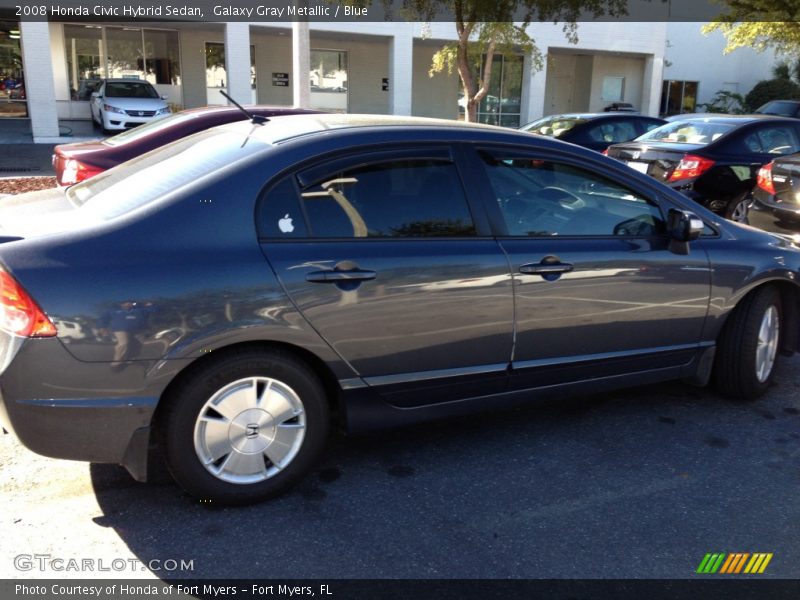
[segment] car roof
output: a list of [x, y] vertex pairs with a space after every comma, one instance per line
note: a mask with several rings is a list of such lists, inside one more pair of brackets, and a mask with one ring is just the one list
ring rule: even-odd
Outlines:
[[671, 120], [672, 123], [684, 121], [694, 121], [701, 120], [713, 123], [722, 123], [736, 125], [741, 125], [754, 122], [772, 120], [792, 122], [792, 119], [780, 116], [759, 114], [745, 115], [718, 115], [712, 114], [708, 115], [702, 113], [689, 116], [683, 119], [676, 118]]
[[658, 119], [658, 117], [652, 117], [638, 113], [624, 112], [596, 112], [594, 113], [568, 113], [553, 115], [549, 115], [533, 121], [534, 122], [547, 118], [554, 119], [575, 119], [590, 120], [602, 118], [649, 118]]
[[422, 128], [432, 130], [453, 131], [506, 133], [510, 135], [530, 135], [516, 130], [491, 125], [470, 123], [452, 120], [401, 116], [362, 114], [338, 114], [327, 114], [279, 116], [260, 126], [255, 126], [250, 122], [242, 122], [221, 126], [221, 128], [243, 134], [255, 140], [272, 145], [281, 143], [296, 138], [334, 130], [370, 130], [404, 128]]

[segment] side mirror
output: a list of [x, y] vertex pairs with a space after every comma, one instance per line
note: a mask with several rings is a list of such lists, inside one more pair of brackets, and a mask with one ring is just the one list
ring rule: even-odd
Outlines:
[[98, 92], [92, 92], [91, 95], [92, 98], [101, 98], [100, 93]]
[[169, 96], [165, 94], [164, 94], [160, 96], [162, 100], [168, 100]]
[[689, 251], [689, 247], [688, 243], [695, 240], [700, 236], [704, 229], [704, 224], [702, 220], [693, 213], [689, 211], [670, 209], [668, 217], [668, 232], [670, 236], [670, 245], [669, 250], [677, 254], [686, 255]]

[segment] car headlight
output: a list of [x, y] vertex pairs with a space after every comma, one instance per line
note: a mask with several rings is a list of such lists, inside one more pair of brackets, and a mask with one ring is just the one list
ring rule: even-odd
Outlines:
[[125, 111], [123, 110], [108, 104], [103, 104], [103, 110], [107, 112], [117, 113], [121, 114], [125, 114]]
[[169, 114], [171, 113], [171, 109], [169, 107], [165, 107], [161, 109], [160, 108], [157, 112], [156, 110], [156, 115], [164, 115]]

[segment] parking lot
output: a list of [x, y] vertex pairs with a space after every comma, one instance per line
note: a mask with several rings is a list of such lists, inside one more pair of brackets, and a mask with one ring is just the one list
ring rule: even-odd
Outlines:
[[[773, 388], [757, 403], [734, 403], [708, 391], [677, 383], [645, 387], [618, 393], [543, 403], [513, 412], [493, 413], [358, 437], [333, 436], [325, 460], [297, 490], [272, 502], [240, 509], [218, 509], [192, 501], [162, 472], [152, 484], [136, 484], [121, 467], [60, 461], [32, 455], [6, 434], [0, 438], [2, 577], [393, 578], [693, 578], [701, 559], [708, 552], [769, 552], [775, 555], [761, 579], [800, 577], [800, 543], [795, 533], [800, 511], [800, 357], [782, 361]], [[52, 558], [93, 559], [95, 571], [49, 571]], [[44, 570], [19, 557], [46, 554]], [[165, 572], [164, 566], [192, 560], [192, 569]], [[134, 566], [105, 572], [116, 558]]]

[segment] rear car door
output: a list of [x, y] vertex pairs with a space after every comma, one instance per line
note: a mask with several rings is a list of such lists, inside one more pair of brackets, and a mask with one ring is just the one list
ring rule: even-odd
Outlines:
[[513, 291], [508, 260], [491, 234], [482, 204], [469, 198], [451, 148], [447, 144], [418, 147], [400, 147], [336, 157], [286, 175], [269, 187], [259, 203], [258, 220], [262, 248], [288, 295], [319, 334], [370, 384], [395, 405], [412, 406], [502, 391], [507, 381], [506, 370], [511, 356], [513, 321]]
[[515, 281], [516, 336], [511, 387], [524, 389], [648, 371], [671, 370], [678, 375], [698, 356], [709, 302], [711, 270], [701, 242], [693, 243], [688, 256], [671, 253], [665, 223], [669, 205], [644, 186], [586, 160], [509, 148], [483, 148], [476, 152], [476, 168], [485, 171], [488, 211], [496, 211], [494, 221], [501, 245], [510, 258]]

